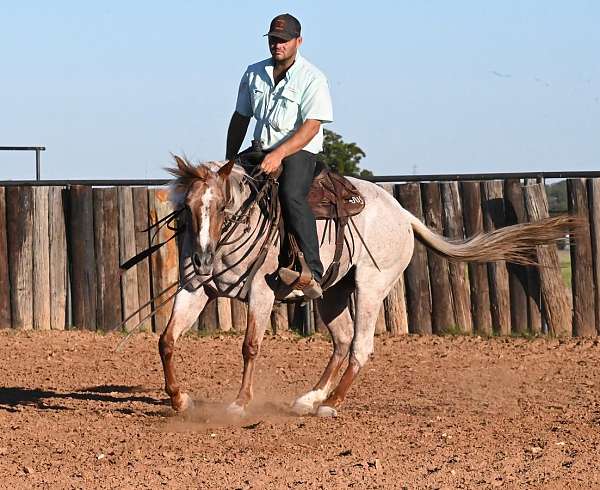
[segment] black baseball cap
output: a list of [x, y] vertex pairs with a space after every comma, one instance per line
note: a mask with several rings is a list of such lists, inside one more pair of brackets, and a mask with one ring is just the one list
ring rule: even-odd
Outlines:
[[271, 22], [269, 32], [264, 36], [273, 36], [287, 41], [299, 37], [301, 34], [301, 25], [297, 18], [287, 13], [276, 16]]

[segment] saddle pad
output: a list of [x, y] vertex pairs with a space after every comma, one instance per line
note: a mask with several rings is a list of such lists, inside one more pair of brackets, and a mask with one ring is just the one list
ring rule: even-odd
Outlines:
[[359, 214], [364, 209], [365, 203], [364, 198], [352, 183], [344, 177], [326, 168], [324, 168], [313, 180], [307, 199], [308, 202], [316, 219], [325, 219], [349, 217]]

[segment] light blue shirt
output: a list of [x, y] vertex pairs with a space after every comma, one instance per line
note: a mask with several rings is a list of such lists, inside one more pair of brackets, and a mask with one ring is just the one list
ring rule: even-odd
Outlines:
[[[244, 74], [240, 83], [236, 105], [236, 111], [247, 118], [253, 116], [256, 120], [254, 139], [261, 140], [265, 149], [273, 148], [289, 137], [308, 119], [314, 119], [326, 123], [333, 121], [332, 104], [327, 79], [322, 72], [298, 54], [295, 61], [287, 71], [284, 78], [275, 86], [273, 74], [274, 64], [272, 58], [267, 59], [249, 66]], [[313, 153], [320, 153], [323, 145], [323, 130], [322, 125], [318, 132], [303, 149]]]

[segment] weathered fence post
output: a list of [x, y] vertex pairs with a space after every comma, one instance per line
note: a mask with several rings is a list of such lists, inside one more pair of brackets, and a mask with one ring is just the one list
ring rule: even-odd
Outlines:
[[217, 303], [217, 312], [219, 329], [224, 332], [228, 332], [232, 330], [232, 311], [230, 302], [229, 298], [220, 297], [216, 299]]
[[12, 324], [14, 328], [28, 330], [33, 328], [33, 258], [32, 254], [33, 232], [33, 194], [32, 187], [9, 187], [6, 192], [7, 241], [8, 245], [9, 270]]
[[[148, 190], [146, 187], [135, 187], [132, 189], [133, 197], [133, 203], [135, 230], [135, 237], [136, 253], [140, 253], [149, 247], [149, 232], [144, 230], [148, 229], [149, 221], [149, 213]], [[151, 299], [151, 288], [150, 259], [144, 259], [135, 266], [137, 272], [138, 294], [138, 301], [140, 306], [149, 303]], [[152, 331], [152, 318], [149, 318], [142, 323], [141, 329], [145, 331]], [[140, 319], [145, 318], [151, 311], [151, 305], [149, 304], [140, 310]]]
[[[432, 313], [432, 331], [437, 334], [443, 333], [456, 325], [452, 304], [452, 296], [448, 266], [448, 261], [430, 249], [427, 249], [430, 276]], [[443, 235], [443, 216], [439, 183], [422, 183], [421, 188], [423, 200], [423, 208], [424, 220], [427, 226], [438, 234]]]
[[[431, 316], [431, 302], [426, 247], [418, 241], [415, 241], [415, 247], [412, 259], [405, 272], [405, 284], [407, 293], [408, 305], [409, 332], [427, 335], [432, 333]], [[399, 198], [402, 206], [418, 218], [423, 219], [420, 188], [419, 184], [410, 183], [400, 185], [398, 190]]]
[[[499, 261], [488, 264], [488, 270], [490, 289], [490, 297], [492, 320], [493, 326], [496, 332], [500, 335], [511, 335], [510, 299], [508, 269], [505, 261]], [[491, 232], [505, 226], [505, 212], [503, 192], [503, 183], [499, 180], [485, 181], [482, 186], [484, 226], [486, 232]]]
[[63, 198], [65, 192], [64, 188], [55, 186], [49, 188], [49, 235], [50, 279], [50, 325], [52, 330], [64, 330], [66, 326], [67, 316], [68, 261], [66, 231], [66, 217]]
[[[119, 261], [122, 263], [136, 255], [136, 250], [135, 223], [133, 205], [133, 196], [131, 188], [127, 186], [118, 187], [118, 213]], [[128, 330], [136, 326], [139, 322], [140, 318], [139, 313], [135, 313], [139, 308], [139, 294], [137, 266], [127, 271], [123, 271], [121, 275], [121, 288], [123, 311], [123, 318], [127, 318], [133, 315], [130, 320], [125, 323], [124, 328]]]
[[[537, 247], [537, 257], [540, 268], [541, 289], [546, 320], [550, 334], [558, 337], [571, 335], [572, 311], [571, 297], [562, 279], [556, 245], [550, 245]], [[544, 189], [541, 183], [524, 187], [524, 194], [526, 202], [526, 206], [530, 221], [535, 222], [548, 217], [548, 206]]]
[[95, 188], [93, 192], [95, 241], [97, 280], [97, 328], [106, 331], [117, 328], [122, 320], [122, 310], [119, 268], [118, 205], [117, 188]]
[[75, 185], [71, 187], [69, 191], [70, 200], [69, 205], [69, 234], [68, 239], [71, 255], [71, 284], [73, 323], [75, 327], [91, 330], [96, 330], [96, 298], [97, 290], [96, 263], [94, 247], [93, 214], [93, 196], [91, 187]]
[[5, 188], [0, 186], [0, 328], [10, 328], [12, 324], [11, 319], [11, 308], [10, 297], [11, 291], [9, 274], [8, 253], [6, 211]]
[[203, 332], [210, 333], [216, 332], [219, 327], [219, 322], [217, 300], [215, 297], [215, 299], [209, 300], [205, 306], [198, 319], [198, 329]]
[[[508, 265], [510, 291], [512, 332], [519, 334], [527, 332], [528, 328], [528, 322], [527, 271], [525, 267], [510, 263]], [[506, 224], [509, 225], [526, 222], [527, 218], [523, 198], [522, 188], [520, 180], [516, 179], [508, 179], [505, 181], [506, 219]]]
[[[486, 264], [471, 262], [468, 264], [469, 272], [469, 277], [471, 288], [471, 300], [473, 315], [473, 319], [475, 332], [486, 335], [493, 335], [490, 305], [490, 296], [487, 269]], [[462, 183], [463, 207], [465, 228], [467, 236], [473, 236], [483, 232], [483, 219], [481, 203], [481, 192], [479, 182], [474, 182], [470, 181]]]
[[[528, 324], [531, 334], [542, 334], [542, 299], [540, 287], [540, 277], [538, 268], [534, 266], [527, 266], [527, 281], [528, 303]], [[544, 184], [540, 179], [539, 183], [537, 179], [525, 179], [525, 184], [527, 185]]]
[[375, 328], [375, 334], [378, 335], [385, 334], [387, 329], [386, 328], [386, 318], [384, 305], [383, 301], [379, 309], [379, 313], [376, 321]]
[[592, 244], [594, 271], [595, 297], [595, 311], [596, 329], [600, 333], [600, 178], [588, 179], [590, 202], [590, 215], [592, 238]]
[[[453, 294], [453, 307], [456, 320], [456, 324], [462, 333], [471, 333], [473, 330], [473, 322], [471, 314], [470, 289], [466, 271], [466, 264], [457, 262], [449, 262], [450, 281]], [[442, 192], [443, 210], [445, 235], [453, 239], [462, 240], [464, 236], [461, 201], [457, 182], [450, 182], [448, 183], [443, 183], [441, 188]]]
[[[155, 309], [164, 302], [174, 292], [174, 288], [159, 296], [166, 288], [178, 282], [179, 273], [178, 266], [178, 253], [176, 241], [173, 239], [166, 244], [153, 254], [151, 263], [152, 271], [152, 295], [154, 299], [153, 305]], [[168, 197], [168, 191], [164, 189], [150, 189], [149, 195], [150, 222], [155, 223], [173, 210]], [[161, 333], [166, 326], [171, 312], [174, 300], [172, 299], [159, 307], [154, 317], [155, 332]], [[164, 225], [157, 234], [155, 243], [164, 241], [172, 237], [174, 232]]]
[[[245, 331], [247, 323], [247, 305], [243, 302], [237, 299], [231, 299], [232, 320], [232, 324], [233, 330], [237, 332], [241, 332]], [[292, 305], [288, 305], [289, 308]], [[288, 312], [289, 315], [289, 309]]]
[[[272, 329], [274, 334], [278, 334], [288, 330], [288, 325], [287, 308], [284, 303], [276, 303], [273, 308], [271, 315], [271, 321]], [[317, 308], [314, 309], [317, 310]]]
[[[576, 238], [575, 243], [571, 247], [572, 277], [573, 305], [573, 331], [575, 336], [590, 336], [597, 335], [595, 320], [595, 308], [594, 304], [595, 292], [593, 279], [592, 246], [589, 233], [581, 233]], [[567, 186], [569, 213], [582, 217], [589, 223], [589, 209], [585, 179], [567, 179]]]
[[[384, 301], [386, 317], [386, 325], [389, 332], [393, 336], [408, 334], [408, 317], [407, 312], [404, 276], [402, 273], [399, 278]], [[393, 184], [383, 184], [382, 187], [389, 193], [393, 195], [397, 200], [397, 192], [398, 186]]]
[[33, 293], [33, 325], [35, 329], [46, 330], [50, 330], [50, 282], [49, 259], [50, 244], [49, 243], [49, 221], [48, 200], [49, 198], [48, 187], [33, 187], [33, 194], [34, 211], [33, 222], [33, 273], [33, 279], [32, 283]]

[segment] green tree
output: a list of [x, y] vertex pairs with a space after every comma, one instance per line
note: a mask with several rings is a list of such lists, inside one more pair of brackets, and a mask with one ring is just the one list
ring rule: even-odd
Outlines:
[[356, 176], [373, 176], [372, 172], [365, 169], [361, 169], [359, 165], [362, 158], [366, 156], [365, 152], [355, 143], [345, 143], [340, 135], [325, 128], [324, 133], [324, 141], [323, 150], [319, 155], [319, 160], [324, 162], [332, 169], [343, 175]]
[[545, 184], [549, 207], [549, 211], [552, 213], [563, 213], [568, 211], [567, 194], [567, 188], [566, 179], [552, 184]]

